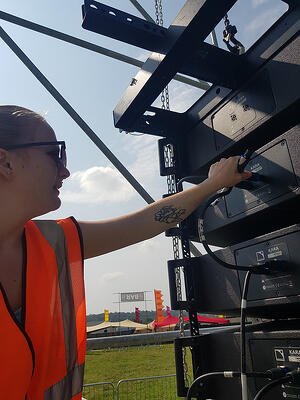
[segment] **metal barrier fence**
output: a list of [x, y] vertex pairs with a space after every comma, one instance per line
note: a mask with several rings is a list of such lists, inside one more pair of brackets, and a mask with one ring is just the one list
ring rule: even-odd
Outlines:
[[116, 391], [113, 382], [107, 382], [88, 384], [84, 385], [83, 390], [83, 400], [159, 400], [175, 400], [180, 399], [177, 397], [176, 374], [170, 375], [147, 377], [142, 378], [126, 379], [120, 380], [117, 384]]
[[176, 374], [172, 375], [158, 376], [151, 377], [132, 379], [128, 379], [120, 380], [117, 385], [117, 400], [174, 400], [178, 399], [177, 395], [176, 382]]
[[83, 400], [115, 400], [115, 388], [112, 382], [103, 382], [99, 383], [87, 384], [83, 386]]

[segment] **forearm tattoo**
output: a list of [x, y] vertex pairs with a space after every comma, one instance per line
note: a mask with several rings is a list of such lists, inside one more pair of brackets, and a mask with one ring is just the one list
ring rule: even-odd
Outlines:
[[155, 212], [155, 221], [162, 222], [168, 224], [178, 223], [182, 221], [183, 220], [182, 216], [186, 213], [186, 209], [178, 209], [171, 206], [166, 206], [161, 208], [156, 214]]

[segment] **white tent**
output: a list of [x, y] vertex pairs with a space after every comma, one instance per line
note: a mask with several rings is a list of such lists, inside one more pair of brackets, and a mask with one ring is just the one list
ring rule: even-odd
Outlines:
[[[126, 320], [118, 322], [109, 322], [111, 321], [103, 322], [101, 323], [96, 325], [87, 327], [87, 333], [95, 332], [96, 331], [110, 328], [115, 327], [129, 328], [133, 328], [137, 331], [147, 330], [147, 325], [134, 322], [127, 319]], [[148, 324], [148, 329], [151, 329], [149, 325]]]

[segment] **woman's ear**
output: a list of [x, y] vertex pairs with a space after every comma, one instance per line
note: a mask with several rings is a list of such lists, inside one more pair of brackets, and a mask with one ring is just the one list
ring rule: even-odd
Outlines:
[[5, 179], [10, 179], [11, 176], [13, 171], [12, 169], [11, 162], [9, 154], [6, 150], [0, 148], [0, 177], [4, 178]]

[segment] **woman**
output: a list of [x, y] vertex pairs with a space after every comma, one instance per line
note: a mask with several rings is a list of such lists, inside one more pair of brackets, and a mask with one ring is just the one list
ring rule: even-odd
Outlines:
[[42, 116], [22, 107], [14, 106], [0, 106], [0, 299], [0, 359], [2, 364], [0, 383], [0, 398], [4, 399], [53, 400], [81, 399], [85, 350], [85, 311], [83, 277], [83, 261], [152, 237], [175, 225], [186, 217], [207, 197], [224, 187], [230, 187], [251, 176], [249, 172], [237, 173], [237, 157], [222, 159], [211, 167], [208, 179], [200, 184], [180, 193], [158, 201], [134, 213], [106, 221], [84, 222], [69, 218], [57, 221], [33, 221], [34, 218], [60, 207], [59, 191], [63, 182], [70, 174], [67, 168], [64, 142], [58, 142], [54, 132]]

